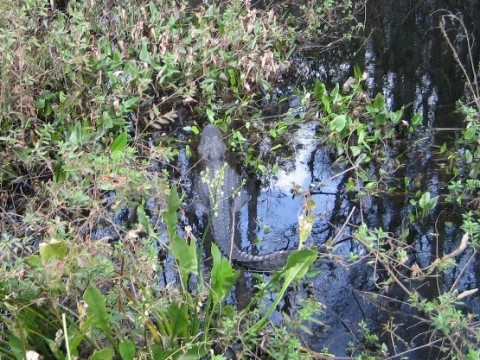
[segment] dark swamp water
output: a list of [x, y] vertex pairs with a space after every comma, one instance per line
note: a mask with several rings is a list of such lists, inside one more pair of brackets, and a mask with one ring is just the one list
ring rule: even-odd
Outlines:
[[[324, 349], [338, 357], [348, 356], [348, 343], [358, 344], [363, 341], [359, 326], [360, 321], [366, 322], [388, 347], [392, 358], [434, 359], [443, 357], [435, 347], [423, 345], [430, 343], [430, 329], [418, 319], [406, 304], [408, 296], [395, 286], [386, 289], [378, 288], [377, 281], [386, 275], [366, 261], [348, 262], [349, 254], [363, 255], [364, 250], [351, 236], [351, 232], [364, 221], [370, 228], [381, 228], [397, 237], [404, 226], [410, 209], [408, 191], [392, 195], [385, 193], [364, 199], [361, 204], [346, 196], [345, 183], [348, 175], [333, 177], [338, 173], [331, 155], [319, 142], [314, 121], [305, 121], [291, 137], [288, 156], [280, 162], [281, 170], [261, 183], [250, 179], [245, 187], [251, 199], [240, 211], [238, 231], [242, 247], [252, 252], [251, 242], [256, 238], [262, 239], [258, 252], [265, 253], [298, 245], [298, 215], [304, 200], [301, 196], [291, 196], [292, 182], [305, 189], [324, 181], [323, 187], [312, 195], [316, 205], [316, 218], [308, 245], [314, 245], [323, 253], [329, 244], [328, 256], [321, 256], [314, 266], [321, 273], [302, 288], [291, 289], [284, 307], [296, 308], [297, 292], [311, 294], [324, 305], [324, 311], [316, 317], [319, 323], [309, 323], [313, 335], [298, 334], [310, 349], [320, 352]], [[438, 26], [447, 9], [462, 18], [474, 39], [474, 63], [478, 64], [478, 44], [480, 40], [480, 1], [388, 1], [374, 0], [367, 3], [365, 23], [367, 38], [356, 48], [338, 48], [304, 55], [296, 64], [304, 70], [303, 79], [306, 84], [317, 78], [330, 85], [344, 82], [353, 72], [353, 65], [360, 65], [369, 74], [366, 86], [371, 98], [378, 92], [384, 94], [389, 110], [395, 110], [407, 104], [406, 117], [417, 111], [424, 115], [424, 125], [414, 142], [403, 144], [390, 155], [395, 157], [408, 149], [403, 166], [393, 174], [398, 179], [409, 178], [433, 195], [444, 195], [448, 179], [443, 168], [442, 159], [437, 156], [438, 148], [446, 141], [452, 143], [460, 134], [455, 130], [461, 122], [454, 103], [465, 95], [465, 81]], [[426, 267], [440, 254], [450, 253], [457, 248], [463, 233], [459, 228], [461, 219], [455, 209], [440, 204], [428, 218], [408, 225], [408, 240], [413, 250], [408, 261]], [[459, 266], [440, 276], [436, 282], [421, 282], [408, 284], [424, 297], [431, 298], [454, 287], [460, 292], [478, 288], [480, 275], [479, 259], [470, 248], [457, 257]], [[248, 271], [243, 273], [233, 300], [240, 308], [250, 295], [255, 280]], [[447, 28], [463, 61], [467, 62], [466, 39], [457, 25], [447, 22]], [[464, 309], [480, 315], [480, 297], [477, 293], [464, 300]], [[396, 340], [383, 332], [383, 326], [391, 319], [396, 325], [395, 333], [404, 340]], [[289, 102], [290, 112], [301, 111], [298, 99], [291, 95]], [[186, 172], [194, 161], [184, 157], [180, 164]], [[184, 182], [189, 183], [190, 179], [186, 174]], [[165, 281], [173, 280], [166, 273]]]

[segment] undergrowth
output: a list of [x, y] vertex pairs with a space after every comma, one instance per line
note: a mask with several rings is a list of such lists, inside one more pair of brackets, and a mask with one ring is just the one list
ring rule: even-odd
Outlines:
[[[354, 229], [351, 235], [361, 250], [351, 254], [349, 261], [366, 260], [374, 272], [375, 284], [385, 300], [402, 306], [403, 311], [409, 312], [424, 329], [418, 338], [428, 339], [418, 347], [401, 337], [404, 331], [393, 315], [382, 327], [382, 337], [369, 329], [366, 323], [359, 324], [359, 330], [363, 335], [363, 344], [353, 344], [350, 350], [353, 357], [361, 359], [376, 359], [408, 357], [419, 349], [426, 347], [443, 358], [456, 359], [477, 359], [479, 355], [478, 347], [480, 343], [478, 315], [468, 311], [464, 305], [464, 299], [477, 296], [478, 288], [460, 288], [459, 282], [471, 262], [478, 257], [480, 226], [478, 211], [480, 183], [478, 179], [480, 152], [479, 94], [473, 57], [470, 52], [470, 70], [459, 64], [466, 78], [468, 92], [465, 103], [459, 102], [459, 108], [464, 115], [465, 127], [462, 131], [462, 138], [450, 148], [445, 143], [437, 152], [449, 165], [447, 169], [450, 180], [446, 194], [432, 195], [426, 185], [409, 177], [405, 169], [409, 152], [402, 149], [402, 144], [418, 144], [424, 131], [421, 114], [414, 114], [407, 119], [403, 108], [396, 111], [389, 111], [381, 94], [372, 99], [363, 91], [362, 83], [367, 77], [355, 68], [355, 77], [350, 78], [342, 89], [338, 85], [329, 91], [319, 80], [309, 96], [313, 104], [312, 109], [323, 129], [322, 141], [335, 151], [336, 163], [343, 170], [336, 175], [344, 177], [346, 190], [358, 208], [353, 208], [344, 224]], [[411, 234], [421, 227], [436, 229], [439, 215], [436, 211], [440, 203], [445, 210], [453, 212], [461, 210], [463, 235], [453, 248], [439, 250], [441, 241], [438, 233], [429, 234], [437, 244], [437, 252], [428, 263], [420, 263], [416, 255], [418, 238]], [[402, 218], [401, 228], [389, 230], [369, 227], [368, 212], [374, 198], [385, 198], [385, 194], [405, 200], [405, 208], [401, 210]], [[456, 269], [454, 283], [440, 286], [440, 279], [452, 275], [452, 269]], [[421, 289], [430, 281], [436, 283], [435, 294]], [[380, 305], [378, 295], [364, 294], [367, 299]], [[458, 17], [448, 14], [443, 20], [462, 22]], [[405, 350], [397, 353], [395, 344], [401, 344]], [[447, 43], [456, 51], [442, 26]], [[398, 174], [406, 174], [403, 184], [398, 179]], [[326, 183], [320, 182], [313, 187], [320, 190]], [[459, 261], [461, 257], [468, 259], [466, 263]], [[354, 213], [358, 223], [351, 220]]]
[[[0, 353], [2, 358], [111, 359], [165, 359], [210, 357], [219, 359], [231, 348], [240, 353], [271, 355], [285, 350], [280, 329], [267, 347], [261, 332], [269, 326], [269, 317], [287, 289], [305, 275], [316, 254], [308, 249], [298, 251], [284, 270], [265, 283], [248, 308], [240, 313], [226, 302], [238, 274], [213, 246], [211, 278], [203, 279], [195, 239], [181, 237], [177, 232], [177, 212], [181, 203], [171, 179], [169, 163], [178, 153], [178, 142], [168, 134], [171, 129], [189, 125], [193, 130], [204, 117], [225, 129], [256, 107], [258, 93], [270, 91], [270, 83], [289, 66], [288, 58], [295, 49], [297, 32], [280, 20], [272, 9], [261, 10], [237, 0], [195, 6], [170, 0], [98, 2], [83, 0], [61, 2], [36, 0], [18, 2], [0, 1], [0, 183], [0, 319]], [[263, 311], [251, 311], [269, 290], [278, 293], [274, 306]], [[291, 341], [287, 349], [307, 356], [296, 341]], [[169, 282], [162, 276], [173, 273]]]

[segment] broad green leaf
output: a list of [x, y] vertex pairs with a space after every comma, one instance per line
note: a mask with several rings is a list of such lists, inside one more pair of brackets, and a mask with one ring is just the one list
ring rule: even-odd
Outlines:
[[91, 285], [85, 292], [84, 295], [84, 299], [87, 304], [87, 312], [89, 319], [91, 319], [94, 326], [98, 327], [101, 330], [106, 334], [110, 333], [108, 327], [109, 327], [110, 317], [107, 311], [104, 297], [95, 285]]
[[431, 196], [429, 192], [425, 192], [421, 197], [418, 202], [419, 206], [423, 209], [427, 209], [430, 202], [430, 200]]
[[238, 272], [233, 269], [231, 265], [226, 258], [222, 257], [217, 245], [212, 243], [211, 250], [213, 260], [212, 273], [212, 286], [211, 291], [213, 298], [213, 302], [219, 303], [229, 294], [236, 281], [238, 277]]
[[64, 103], [65, 102], [67, 98], [64, 92], [62, 91], [61, 90], [58, 94], [60, 103]]
[[396, 111], [390, 113], [389, 116], [393, 124], [398, 124], [401, 119], [402, 119], [403, 115], [403, 108], [400, 109]]
[[190, 131], [194, 133], [195, 135], [199, 135], [200, 133], [200, 132], [199, 128], [195, 125], [191, 126], [187, 126], [183, 127], [183, 130], [186, 131]]
[[61, 260], [64, 259], [68, 252], [68, 248], [64, 241], [60, 240], [52, 240], [48, 243], [41, 243], [39, 246], [39, 250], [42, 261], [47, 261], [53, 259], [57, 259]]
[[336, 103], [341, 102], [342, 98], [343, 98], [341, 94], [340, 93], [339, 89], [339, 85], [337, 82], [335, 86], [330, 93], [330, 97], [331, 97], [333, 105], [334, 104], [338, 104]]
[[473, 179], [476, 179], [478, 176], [480, 171], [480, 167], [478, 166], [474, 166], [469, 173], [469, 177]]
[[110, 150], [113, 154], [114, 153], [118, 151], [124, 150], [127, 144], [127, 142], [128, 138], [126, 133], [121, 133], [113, 142], [110, 148]]
[[[28, 162], [29, 157], [32, 153], [32, 149], [28, 148], [24, 148], [26, 149], [19, 150], [12, 148], [13, 153], [20, 159], [25, 162]], [[4, 137], [0, 137], [0, 141], [4, 141], [9, 138]]]
[[83, 135], [82, 126], [81, 122], [77, 121], [74, 126], [70, 133], [69, 142], [75, 145], [82, 145], [83, 141]]
[[317, 252], [311, 249], [302, 249], [294, 252], [289, 255], [285, 268], [281, 271], [274, 273], [272, 280], [272, 284], [278, 283], [279, 285], [280, 279], [284, 279], [275, 300], [265, 315], [252, 327], [248, 330], [252, 334], [257, 334], [263, 328], [270, 316], [277, 307], [291, 283], [302, 278], [307, 272], [311, 264], [315, 262], [317, 256]]
[[414, 127], [415, 126], [421, 125], [423, 121], [423, 118], [421, 114], [420, 113], [416, 113], [412, 116], [411, 123]]
[[470, 164], [473, 160], [473, 156], [471, 152], [469, 151], [471, 150], [466, 149], [465, 152], [465, 157], [466, 163]]
[[359, 66], [357, 65], [355, 65], [354, 68], [354, 77], [357, 79], [361, 79], [363, 76], [363, 72]]
[[8, 346], [13, 354], [17, 360], [25, 360], [26, 350], [21, 340], [17, 337], [12, 334], [11, 333], [8, 339]]
[[143, 203], [142, 203], [137, 206], [137, 215], [138, 221], [142, 226], [148, 233], [149, 237], [154, 239], [158, 239], [157, 235], [152, 227], [148, 218], [146, 214], [145, 209]]
[[321, 102], [323, 97], [326, 93], [326, 89], [325, 86], [320, 80], [316, 79], [315, 84], [314, 91], [314, 95], [317, 102]]
[[135, 344], [129, 339], [125, 339], [119, 342], [119, 352], [121, 356], [122, 360], [133, 360], [135, 356]]
[[310, 249], [302, 249], [292, 253], [288, 258], [287, 263], [285, 270], [281, 273], [285, 280], [285, 284], [282, 288], [288, 283], [287, 287], [293, 281], [300, 279], [307, 273], [308, 269], [315, 261], [317, 257], [317, 251]]
[[138, 103], [140, 99], [139, 97], [131, 97], [121, 103], [121, 107], [124, 112], [127, 112], [132, 110], [135, 109], [135, 108]]
[[321, 99], [321, 101], [324, 107], [325, 112], [329, 115], [332, 113], [331, 106], [330, 98], [327, 96], [323, 96]]
[[106, 348], [99, 351], [97, 351], [92, 355], [89, 358], [89, 360], [112, 360], [114, 356], [114, 352], [113, 349], [109, 348]]
[[208, 118], [210, 123], [214, 123], [215, 119], [215, 116], [213, 110], [209, 108], [206, 109], [207, 117]]
[[142, 47], [139, 55], [139, 59], [144, 62], [150, 62], [150, 56], [148, 52], [148, 44], [145, 40], [143, 43], [142, 41]]
[[47, 338], [45, 338], [45, 340], [48, 345], [50, 350], [53, 354], [56, 359], [62, 359], [66, 358], [62, 355], [62, 352], [58, 343], [51, 339]]
[[70, 350], [72, 354], [76, 354], [78, 352], [78, 348], [82, 342], [83, 342], [86, 335], [91, 327], [91, 320], [87, 320], [81, 324], [81, 328], [80, 329], [75, 326], [73, 326], [68, 330], [69, 340]]
[[441, 153], [439, 154], [444, 154], [446, 152], [447, 148], [447, 144], [448, 143], [444, 142], [441, 147], [439, 151]]
[[361, 147], [357, 146], [350, 146], [350, 150], [352, 154], [352, 155], [355, 159], [361, 152]]
[[379, 113], [374, 117], [374, 119], [375, 125], [380, 126], [384, 126], [386, 123], [387, 117], [385, 113], [383, 112]]
[[181, 271], [183, 279], [187, 278], [189, 273], [196, 273], [198, 268], [198, 260], [197, 260], [196, 243], [192, 241], [189, 245], [186, 240], [176, 234], [175, 236], [170, 238], [171, 243], [170, 247], [174, 256], [178, 263], [179, 269]]
[[63, 164], [61, 161], [57, 161], [54, 166], [54, 181], [57, 183], [65, 180], [66, 178], [66, 172], [64, 171]]
[[377, 94], [374, 100], [373, 106], [378, 110], [383, 112], [385, 109], [385, 101], [384, 97], [381, 93], [377, 93]]
[[344, 130], [347, 122], [347, 118], [346, 115], [342, 114], [340, 115], [338, 115], [331, 121], [330, 125], [330, 129], [333, 131], [340, 133]]
[[171, 303], [168, 310], [169, 317], [172, 329], [172, 339], [179, 337], [187, 337], [189, 333], [188, 329], [190, 324], [188, 310], [187, 306], [185, 304], [181, 304]]
[[186, 281], [189, 273], [196, 273], [198, 266], [198, 261], [196, 249], [196, 245], [193, 241], [189, 244], [187, 244], [186, 240], [179, 236], [177, 232], [177, 213], [180, 203], [180, 199], [176, 187], [171, 188], [166, 210], [163, 214], [163, 218], [165, 222], [170, 240], [170, 249], [178, 264], [181, 275], [183, 281]]
[[38, 255], [31, 255], [30, 257], [26, 258], [26, 263], [33, 268], [38, 268], [41, 264], [41, 257]]

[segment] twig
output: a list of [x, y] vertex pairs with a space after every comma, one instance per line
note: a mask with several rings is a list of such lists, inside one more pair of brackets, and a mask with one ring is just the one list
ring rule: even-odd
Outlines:
[[348, 223], [353, 214], [353, 213], [356, 209], [355, 205], [351, 210], [347, 218], [340, 229], [335, 237], [332, 242], [332, 245], [335, 245], [338, 239], [342, 233], [344, 229]]

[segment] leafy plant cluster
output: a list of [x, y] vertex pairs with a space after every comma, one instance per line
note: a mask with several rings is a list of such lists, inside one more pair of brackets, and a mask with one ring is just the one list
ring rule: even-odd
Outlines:
[[338, 2], [332, 0], [318, 1], [311, 0], [302, 2], [286, 1], [279, 5], [283, 13], [283, 17], [290, 23], [295, 24], [301, 32], [299, 40], [303, 50], [308, 50], [312, 48], [324, 47], [329, 48], [335, 47], [345, 41], [348, 41], [363, 29], [363, 23], [357, 18], [364, 10], [365, 3], [361, 1], [352, 1], [350, 0]]
[[[176, 261], [180, 284], [179, 289], [166, 289], [160, 286], [157, 252], [151, 237], [141, 237], [133, 230], [113, 246], [102, 241], [78, 243], [68, 236], [66, 223], [58, 223], [56, 229], [52, 229], [51, 238], [41, 243], [38, 253], [16, 259], [16, 263], [2, 262], [3, 277], [0, 284], [2, 331], [0, 338], [0, 352], [8, 358], [20, 359], [37, 354], [58, 359], [86, 358], [95, 359], [120, 359], [149, 358], [159, 359], [200, 358], [207, 355], [215, 345], [224, 351], [242, 341], [245, 353], [260, 346], [258, 336], [291, 283], [303, 277], [316, 257], [315, 251], [304, 249], [292, 255], [285, 269], [275, 274], [269, 283], [265, 283], [247, 308], [237, 313], [232, 306], [226, 304], [226, 299], [235, 284], [238, 274], [214, 245], [212, 249], [213, 263], [209, 287], [202, 281], [197, 281], [196, 290], [192, 292], [193, 283], [189, 282], [190, 275], [201, 276], [199, 260], [196, 241], [187, 242], [177, 234], [177, 212], [181, 202], [175, 189], [170, 194], [164, 218], [170, 238], [170, 248]], [[276, 300], [266, 312], [252, 312], [268, 289], [279, 289]], [[284, 344], [278, 344], [273, 348], [264, 346], [264, 351], [279, 351]], [[140, 211], [139, 221], [148, 225], [144, 212]], [[244, 325], [232, 327], [241, 320]]]
[[[463, 73], [466, 91], [465, 98], [457, 103], [457, 107], [464, 116], [465, 127], [461, 129], [462, 137], [453, 149], [448, 152], [446, 145], [441, 149], [445, 152], [450, 164], [449, 169], [453, 177], [448, 186], [449, 194], [448, 200], [462, 206], [467, 210], [462, 212], [463, 222], [462, 229], [471, 236], [474, 247], [478, 250], [480, 235], [480, 218], [477, 211], [480, 203], [480, 184], [478, 177], [480, 170], [480, 90], [477, 78], [480, 65], [475, 62], [474, 45], [471, 37], [463, 21], [457, 14], [447, 13], [441, 17], [440, 28], [457, 64]], [[466, 63], [463, 63], [448, 33], [448, 22], [456, 24], [466, 38]]]
[[317, 115], [326, 135], [324, 141], [333, 148], [337, 156], [337, 164], [344, 166], [348, 166], [350, 170], [354, 170], [355, 176], [348, 179], [347, 184], [347, 190], [355, 192], [359, 197], [392, 188], [389, 184], [394, 178], [393, 174], [402, 167], [402, 159], [391, 158], [390, 154], [395, 152], [398, 141], [412, 134], [422, 123], [422, 116], [418, 113], [413, 115], [409, 122], [405, 121], [403, 108], [396, 111], [388, 111], [382, 94], [377, 94], [374, 100], [369, 98], [362, 88], [362, 83], [365, 79], [359, 68], [355, 68], [355, 77], [348, 79], [341, 90], [338, 84], [332, 90], [328, 91], [323, 83], [317, 80], [313, 92], [313, 109], [317, 110]]
[[[480, 228], [475, 210], [478, 196], [477, 164], [475, 160], [480, 153], [478, 112], [471, 108], [464, 107], [466, 115], [465, 135], [457, 149], [449, 153], [450, 163], [460, 165], [452, 167], [453, 178], [450, 184], [447, 199], [462, 206], [464, 220], [462, 229], [465, 233], [457, 248], [449, 253], [440, 254], [424, 267], [411, 261], [412, 247], [408, 238], [410, 226], [425, 223], [438, 204], [439, 198], [422, 189], [411, 193], [410, 180], [406, 177], [404, 195], [411, 206], [405, 214], [401, 229], [396, 229], [395, 235], [381, 228], [369, 228], [364, 213], [363, 200], [380, 194], [398, 191], [399, 185], [391, 175], [403, 165], [402, 150], [395, 145], [406, 139], [412, 142], [422, 123], [422, 117], [415, 113], [411, 119], [405, 119], [404, 109], [393, 112], [387, 110], [383, 96], [379, 94], [372, 100], [362, 91], [363, 74], [356, 68], [354, 78], [349, 79], [342, 89], [338, 86], [328, 91], [323, 83], [317, 82], [313, 92], [313, 108], [318, 114], [318, 118], [324, 129], [324, 141], [334, 149], [339, 164], [343, 164], [344, 170], [339, 174], [346, 176], [346, 189], [354, 193], [359, 209], [361, 222], [353, 233], [354, 240], [361, 245], [375, 272], [377, 286], [386, 294], [394, 287], [399, 288], [407, 296], [410, 310], [430, 327], [430, 342], [428, 346], [436, 347], [447, 357], [473, 359], [479, 357], [478, 346], [480, 339], [475, 315], [462, 311], [462, 300], [476, 293], [477, 289], [460, 292], [453, 286], [448, 290], [439, 290], [439, 294], [431, 299], [411, 286], [435, 278], [454, 267], [461, 267], [455, 259], [469, 248], [477, 249]], [[370, 331], [366, 324], [360, 324], [367, 349], [363, 350], [353, 345], [351, 352], [363, 359], [383, 358], [388, 355], [388, 347], [381, 338]], [[399, 325], [392, 322], [384, 324], [384, 334], [400, 339], [398, 333]], [[350, 261], [359, 260], [359, 254], [352, 253]], [[410, 349], [401, 354], [406, 356], [415, 349]], [[392, 158], [393, 153], [399, 157]]]

